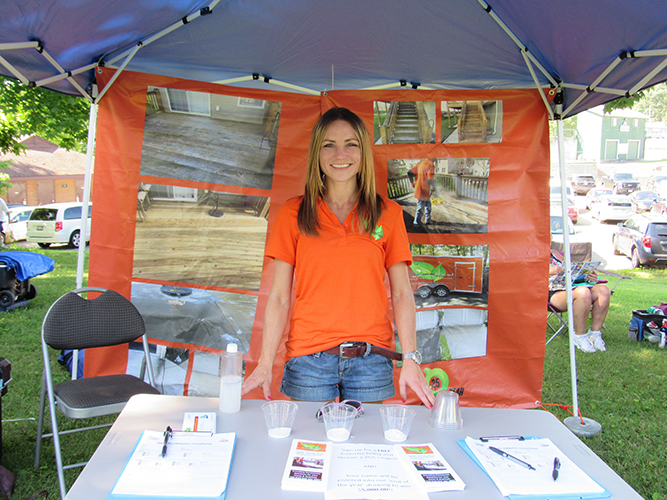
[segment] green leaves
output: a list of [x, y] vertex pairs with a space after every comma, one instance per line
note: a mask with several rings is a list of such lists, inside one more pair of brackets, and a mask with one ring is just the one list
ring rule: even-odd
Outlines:
[[439, 280], [447, 276], [447, 272], [444, 267], [440, 264], [436, 267], [426, 262], [416, 261], [410, 266], [415, 275], [424, 280], [429, 280], [434, 282]]
[[[0, 147], [11, 145], [11, 141], [7, 142], [7, 135], [14, 139], [23, 135], [36, 134], [66, 149], [85, 152], [87, 139], [90, 103], [82, 97], [75, 97], [57, 93], [48, 89], [27, 87], [20, 82], [11, 78], [0, 77]], [[3, 152], [9, 151], [2, 148]]]

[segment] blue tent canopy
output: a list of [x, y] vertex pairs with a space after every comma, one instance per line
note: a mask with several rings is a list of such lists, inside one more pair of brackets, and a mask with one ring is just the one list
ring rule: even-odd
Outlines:
[[450, 0], [435, 2], [428, 0], [338, 0], [334, 2], [314, 2], [306, 0], [212, 0], [128, 1], [52, 0], [48, 2], [3, 1], [0, 5], [0, 73], [65, 93], [90, 92], [97, 64], [150, 73], [253, 87], [264, 85], [265, 78], [294, 90], [319, 92], [330, 89], [384, 88], [404, 84], [421, 88], [466, 89], [556, 87], [562, 89], [563, 107], [555, 112], [565, 117], [667, 79], [667, 3], [654, 0], [633, 0], [536, 2], [532, 0]]

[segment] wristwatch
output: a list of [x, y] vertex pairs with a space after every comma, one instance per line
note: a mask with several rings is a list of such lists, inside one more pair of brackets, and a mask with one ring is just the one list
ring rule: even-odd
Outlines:
[[420, 365], [422, 360], [422, 356], [420, 352], [417, 350], [414, 351], [405, 353], [402, 354], [402, 360], [403, 362], [408, 359], [412, 359], [413, 361], [419, 365]]

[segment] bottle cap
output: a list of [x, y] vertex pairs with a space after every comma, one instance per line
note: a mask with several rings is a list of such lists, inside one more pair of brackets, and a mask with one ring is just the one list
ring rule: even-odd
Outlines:
[[228, 343], [226, 347], [226, 352], [230, 353], [234, 353], [238, 352], [238, 347], [237, 345], [232, 343]]

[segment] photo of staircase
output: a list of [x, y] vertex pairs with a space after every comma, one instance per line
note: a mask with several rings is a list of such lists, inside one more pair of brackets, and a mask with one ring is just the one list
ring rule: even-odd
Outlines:
[[441, 142], [446, 143], [497, 143], [502, 141], [502, 101], [441, 101]]
[[420, 144], [435, 143], [435, 102], [429, 101], [425, 102], [419, 101], [396, 101], [384, 102], [376, 101], [374, 105], [375, 109], [375, 135], [374, 140], [375, 144]]

